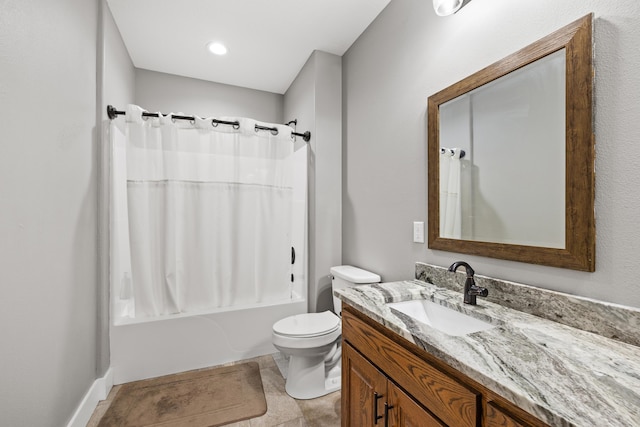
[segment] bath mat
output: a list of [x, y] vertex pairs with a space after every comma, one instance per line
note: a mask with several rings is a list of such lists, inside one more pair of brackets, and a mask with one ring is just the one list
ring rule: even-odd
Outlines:
[[263, 415], [267, 409], [259, 367], [255, 361], [236, 365], [192, 371], [123, 384], [98, 425], [100, 427], [123, 426], [160, 426], [167, 427], [171, 426], [208, 427], [219, 426]]

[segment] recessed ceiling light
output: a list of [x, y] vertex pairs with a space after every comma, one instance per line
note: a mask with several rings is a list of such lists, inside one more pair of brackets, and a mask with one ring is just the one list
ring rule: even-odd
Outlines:
[[463, 4], [463, 0], [433, 0], [433, 6], [435, 11], [437, 15], [442, 16], [447, 16], [455, 13], [461, 8]]
[[228, 51], [227, 47], [223, 44], [219, 42], [216, 42], [212, 41], [207, 44], [207, 47], [210, 52], [217, 55], [225, 55]]

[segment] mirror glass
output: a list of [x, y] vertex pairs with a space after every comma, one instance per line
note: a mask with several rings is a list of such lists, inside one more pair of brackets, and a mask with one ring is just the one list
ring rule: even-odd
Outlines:
[[[535, 62], [440, 105], [440, 236], [468, 240], [561, 248], [565, 248], [565, 114], [565, 48]], [[453, 153], [451, 149], [465, 151], [463, 159]]]
[[594, 171], [592, 120], [592, 60], [591, 55], [592, 15], [588, 15], [428, 98], [428, 240], [429, 248], [588, 271], [595, 270]]

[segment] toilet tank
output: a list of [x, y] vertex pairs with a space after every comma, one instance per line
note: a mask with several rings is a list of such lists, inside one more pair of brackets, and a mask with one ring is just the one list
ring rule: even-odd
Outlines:
[[[336, 266], [331, 268], [330, 271], [332, 278], [332, 291], [345, 288], [366, 284], [379, 283], [381, 280], [380, 276], [374, 273], [349, 265], [344, 265], [342, 266]], [[334, 312], [339, 315], [341, 311], [341, 300], [334, 296], [333, 295], [334, 307]]]

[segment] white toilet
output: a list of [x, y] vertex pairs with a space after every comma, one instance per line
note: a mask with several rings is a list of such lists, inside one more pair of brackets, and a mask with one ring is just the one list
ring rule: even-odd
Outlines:
[[[334, 297], [334, 312], [309, 313], [290, 316], [276, 322], [273, 326], [272, 340], [275, 347], [290, 358], [285, 389], [290, 396], [297, 399], [310, 399], [322, 396], [340, 389], [341, 383], [340, 369], [341, 353], [341, 321], [339, 315], [333, 314], [341, 312], [341, 300]], [[380, 282], [380, 276], [376, 274], [351, 266], [337, 266], [330, 269], [332, 277], [332, 291], [338, 289], [360, 285]]]

